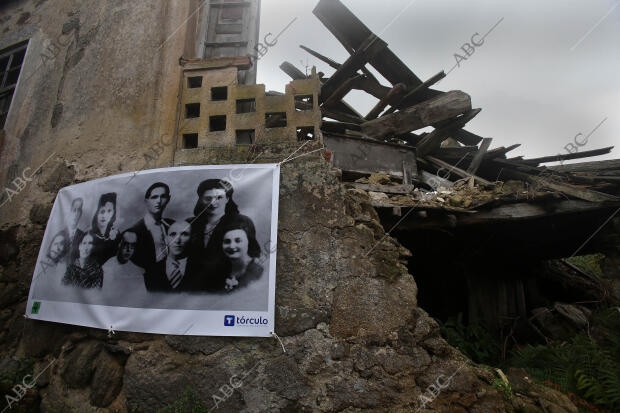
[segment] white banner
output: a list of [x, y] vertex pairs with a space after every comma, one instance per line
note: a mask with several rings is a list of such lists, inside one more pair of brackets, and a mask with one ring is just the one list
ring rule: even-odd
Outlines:
[[275, 281], [279, 186], [279, 164], [247, 164], [166, 168], [112, 176], [63, 188], [58, 193], [45, 231], [30, 290], [26, 314], [28, 318], [123, 331], [186, 335], [255, 336], [268, 337], [274, 328]]

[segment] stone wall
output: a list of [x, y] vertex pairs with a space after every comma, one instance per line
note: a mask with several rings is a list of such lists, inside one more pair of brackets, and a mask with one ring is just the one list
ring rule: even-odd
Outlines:
[[[3, 241], [19, 250], [5, 261], [3, 279], [10, 273], [16, 276], [8, 283], [11, 293], [2, 295], [6, 329], [2, 337], [2, 363], [17, 378], [22, 370], [37, 373], [54, 361], [38, 382], [38, 390], [20, 402], [29, 408], [40, 401], [44, 412], [81, 411], [152, 412], [180, 398], [189, 387], [210, 407], [223, 385], [238, 384], [238, 388], [217, 407], [221, 412], [411, 412], [419, 408], [422, 393], [453, 376], [426, 411], [513, 411], [513, 403], [530, 404], [533, 412], [542, 411], [528, 398], [506, 404], [492, 385], [494, 374], [481, 367], [473, 367], [440, 337], [437, 324], [416, 303], [417, 288], [405, 265], [410, 253], [384, 232], [365, 192], [342, 187], [337, 171], [330, 168], [320, 155], [310, 155], [282, 165], [276, 289], [276, 329], [287, 352], [283, 353], [276, 339], [167, 336], [119, 332], [109, 340], [105, 331], [23, 319], [26, 293], [47, 212], [34, 213], [28, 231], [18, 231], [15, 241], [7, 231]], [[572, 411], [566, 398], [549, 390], [536, 389], [546, 403]]]

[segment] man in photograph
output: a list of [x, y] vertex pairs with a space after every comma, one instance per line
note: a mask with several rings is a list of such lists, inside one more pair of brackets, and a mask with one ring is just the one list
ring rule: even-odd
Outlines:
[[69, 250], [67, 256], [67, 261], [71, 263], [78, 257], [78, 240], [80, 239], [84, 232], [78, 228], [79, 222], [82, 216], [83, 202], [83, 198], [75, 198], [72, 202], [68, 219], [69, 223], [67, 230]]
[[115, 301], [121, 300], [125, 297], [134, 301], [138, 295], [142, 296], [146, 294], [146, 290], [144, 282], [144, 269], [134, 264], [131, 260], [135, 252], [137, 244], [137, 234], [127, 229], [122, 235], [116, 256], [110, 258], [103, 266], [103, 292], [105, 296]]
[[178, 221], [170, 225], [166, 239], [168, 247], [168, 254], [165, 259], [154, 264], [148, 269], [145, 275], [145, 281], [147, 290], [151, 291], [168, 292], [179, 292], [198, 291], [202, 290], [202, 286], [200, 273], [194, 266], [195, 263], [189, 257], [191, 230], [191, 226], [188, 222], [182, 221]]
[[137, 243], [135, 252], [132, 261], [137, 265], [143, 268], [149, 268], [154, 264], [163, 261], [166, 257], [166, 237], [169, 227], [174, 221], [163, 217], [164, 211], [170, 200], [170, 188], [164, 183], [160, 182], [156, 182], [149, 187], [145, 194], [145, 203], [147, 211], [144, 217], [134, 225], [131, 229], [137, 236]]

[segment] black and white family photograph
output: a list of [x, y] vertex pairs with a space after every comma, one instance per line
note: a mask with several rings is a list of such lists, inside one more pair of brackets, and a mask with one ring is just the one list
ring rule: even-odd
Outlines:
[[159, 169], [88, 182], [61, 189], [59, 193], [47, 226], [32, 284], [32, 299], [124, 307], [202, 310], [243, 310], [266, 311], [268, 306], [270, 258], [275, 248], [272, 213], [274, 167], [196, 167]]

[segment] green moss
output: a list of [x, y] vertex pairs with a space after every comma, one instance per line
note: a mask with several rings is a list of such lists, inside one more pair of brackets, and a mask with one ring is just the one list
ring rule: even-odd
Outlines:
[[198, 397], [194, 390], [190, 388], [187, 388], [181, 398], [173, 403], [166, 406], [160, 409], [158, 409], [157, 413], [208, 413], [211, 411]]
[[591, 275], [601, 278], [603, 277], [603, 273], [601, 267], [601, 263], [605, 256], [604, 254], [598, 253], [596, 254], [577, 256], [564, 259], [571, 264], [574, 265], [583, 271]]

